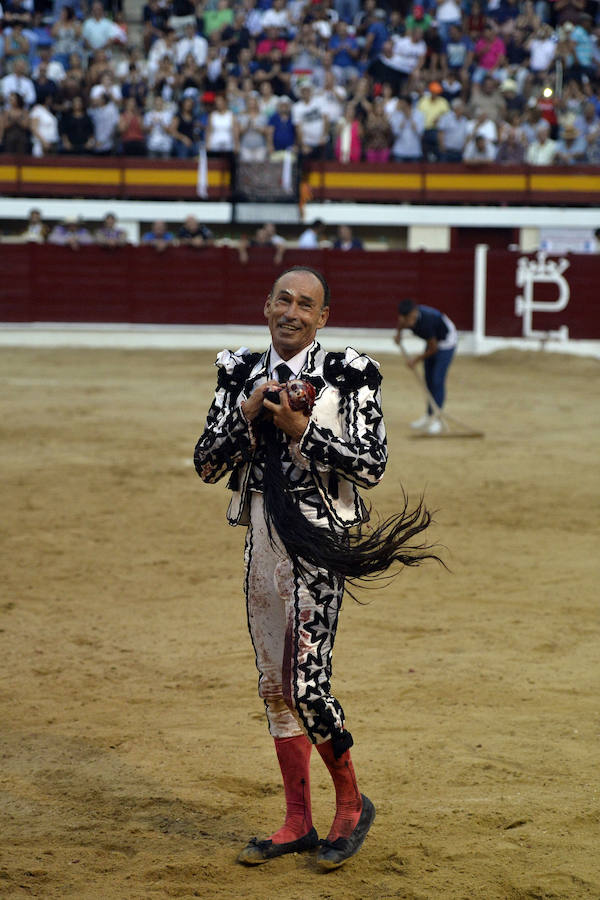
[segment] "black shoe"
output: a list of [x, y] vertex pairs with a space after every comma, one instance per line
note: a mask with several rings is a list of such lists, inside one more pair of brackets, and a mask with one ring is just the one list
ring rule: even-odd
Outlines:
[[348, 838], [339, 838], [332, 842], [325, 840], [321, 841], [321, 846], [317, 855], [317, 863], [320, 868], [327, 871], [338, 868], [359, 851], [375, 817], [375, 808], [373, 804], [365, 795], [361, 795], [363, 805], [360, 817], [355, 828]]
[[314, 849], [320, 843], [314, 826], [308, 833], [298, 840], [279, 844], [269, 839], [260, 841], [256, 837], [252, 838], [238, 856], [238, 862], [248, 865], [256, 865], [264, 863], [274, 858], [287, 854]]

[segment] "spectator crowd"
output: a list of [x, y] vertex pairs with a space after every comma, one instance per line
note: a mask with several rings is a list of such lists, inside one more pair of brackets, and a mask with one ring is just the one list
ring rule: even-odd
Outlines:
[[203, 146], [209, 154], [227, 154], [246, 163], [282, 159], [289, 151], [299, 158], [378, 163], [427, 161], [547, 165], [596, 164], [600, 163], [600, 7], [597, 0], [426, 0], [397, 2], [341, 0], [146, 0], [141, 28], [126, 20], [119, 0], [70, 0], [0, 0], [0, 151], [13, 154], [78, 154], [194, 158]]

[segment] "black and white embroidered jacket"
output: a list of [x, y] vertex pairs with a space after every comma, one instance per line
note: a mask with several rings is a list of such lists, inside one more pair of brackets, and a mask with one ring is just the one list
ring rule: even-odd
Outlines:
[[[299, 442], [292, 441], [281, 432], [281, 464], [293, 491], [318, 491], [333, 522], [342, 527], [351, 527], [369, 517], [357, 488], [373, 488], [383, 476], [387, 460], [387, 441], [381, 407], [381, 374], [375, 361], [351, 348], [342, 353], [326, 353], [316, 341], [309, 352], [300, 377], [312, 383], [316, 391], [316, 398], [308, 426]], [[248, 492], [256, 489], [256, 466], [262, 463], [256, 428], [245, 419], [240, 406], [256, 387], [268, 380], [269, 351], [259, 355], [243, 348], [233, 353], [226, 349], [217, 355], [216, 365], [219, 370], [216, 392], [208, 414], [205, 429], [196, 446], [194, 460], [197, 472], [204, 482], [214, 483], [230, 472], [229, 487], [234, 491], [227, 515], [230, 524], [248, 524]]]

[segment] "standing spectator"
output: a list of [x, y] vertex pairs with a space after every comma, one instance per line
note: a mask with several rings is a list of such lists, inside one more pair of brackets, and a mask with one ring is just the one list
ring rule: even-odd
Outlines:
[[580, 82], [586, 78], [593, 79], [597, 77], [597, 68], [594, 64], [594, 54], [596, 49], [597, 37], [593, 31], [593, 19], [588, 13], [582, 13], [579, 17], [577, 23], [573, 29], [570, 36], [574, 50], [573, 63], [567, 71], [567, 78], [572, 78]]
[[344, 116], [336, 122], [335, 158], [338, 162], [345, 163], [349, 163], [360, 162], [362, 155], [362, 127], [356, 113], [356, 106], [354, 102], [350, 102], [346, 104]]
[[21, 97], [26, 108], [33, 106], [36, 101], [36, 95], [34, 83], [28, 76], [28, 66], [26, 61], [19, 59], [14, 64], [13, 71], [2, 78], [0, 82], [0, 93], [5, 103], [12, 92], [16, 93]]
[[422, 138], [423, 154], [426, 161], [435, 161], [439, 159], [440, 153], [438, 138], [438, 127], [439, 119], [450, 110], [450, 105], [443, 95], [442, 85], [438, 82], [430, 82], [428, 89], [418, 102], [417, 107], [424, 116], [424, 129]]
[[499, 88], [497, 81], [492, 77], [488, 75], [483, 78], [481, 84], [474, 83], [473, 85], [469, 107], [470, 115], [477, 116], [485, 115], [488, 118], [497, 123], [506, 115], [506, 102], [504, 94]]
[[156, 220], [153, 224], [152, 228], [142, 236], [142, 244], [153, 247], [157, 252], [163, 252], [174, 242], [175, 238], [174, 234], [168, 230], [165, 222], [161, 220]]
[[178, 233], [178, 241], [180, 245], [198, 248], [212, 245], [214, 241], [214, 236], [212, 231], [205, 225], [201, 224], [195, 216], [189, 214], [186, 218]]
[[95, 234], [96, 243], [107, 248], [113, 248], [123, 246], [127, 243], [127, 236], [124, 229], [118, 227], [116, 217], [113, 213], [107, 213], [104, 218], [102, 224]]
[[32, 75], [34, 83], [38, 81], [41, 74], [43, 72], [48, 81], [54, 82], [57, 86], [63, 81], [66, 76], [65, 68], [61, 62], [51, 56], [52, 51], [50, 46], [39, 47], [37, 61], [34, 69]]
[[371, 110], [366, 120], [363, 144], [367, 163], [385, 163], [389, 161], [393, 139], [393, 135], [390, 123], [386, 114], [383, 96], [375, 97]]
[[2, 38], [4, 49], [5, 64], [8, 71], [12, 71], [16, 60], [22, 60], [27, 64], [29, 60], [30, 50], [30, 42], [28, 38], [24, 33], [24, 23], [16, 19], [11, 28], [7, 28]]
[[161, 63], [166, 57], [175, 67], [177, 58], [177, 35], [173, 28], [166, 28], [163, 33], [163, 36], [154, 42], [148, 55], [148, 74], [156, 79]]
[[412, 107], [410, 97], [404, 95], [398, 99], [396, 108], [389, 118], [395, 140], [392, 150], [392, 156], [396, 162], [414, 162], [422, 160], [422, 137], [424, 129], [424, 115], [417, 109]]
[[134, 96], [130, 96], [125, 100], [124, 107], [119, 119], [118, 129], [120, 138], [120, 145], [122, 154], [126, 156], [142, 157], [146, 155], [146, 135], [144, 125], [144, 119], [139, 107]]
[[94, 146], [94, 126], [91, 118], [85, 108], [82, 97], [78, 95], [73, 98], [71, 109], [66, 111], [61, 117], [59, 124], [59, 131], [62, 142], [63, 152], [71, 154], [84, 154], [92, 151]]
[[202, 32], [209, 41], [218, 41], [221, 33], [227, 26], [232, 24], [234, 20], [234, 12], [229, 3], [229, 0], [217, 0], [217, 4], [216, 8], [208, 8], [208, 6], [203, 10], [202, 17], [203, 23]]
[[311, 85], [305, 82], [300, 86], [300, 99], [292, 106], [292, 119], [296, 127], [299, 146], [302, 156], [306, 159], [324, 158], [329, 136], [329, 121], [323, 113], [320, 103], [314, 98]]
[[543, 81], [553, 69], [557, 46], [556, 39], [552, 28], [548, 24], [542, 23], [535, 34], [527, 41], [525, 46], [529, 53], [528, 68], [531, 74], [530, 78], [532, 82], [535, 76]]
[[171, 153], [173, 142], [171, 131], [173, 119], [173, 112], [165, 103], [161, 95], [154, 95], [152, 107], [144, 114], [144, 129], [147, 135], [146, 144], [148, 155], [155, 158], [168, 158]]
[[438, 139], [440, 148], [441, 160], [445, 162], [461, 162], [465, 146], [470, 133], [471, 124], [465, 112], [465, 105], [461, 98], [456, 98], [451, 105], [451, 110], [443, 115], [438, 122]]
[[550, 126], [547, 121], [541, 120], [537, 126], [536, 131], [537, 139], [527, 147], [526, 158], [526, 162], [531, 165], [542, 166], [552, 165], [555, 159], [557, 147], [556, 142], [550, 138]]
[[258, 97], [254, 92], [248, 99], [247, 111], [239, 119], [238, 124], [239, 134], [238, 149], [240, 162], [264, 162], [271, 152], [270, 135], [266, 117], [261, 113], [258, 101]]
[[30, 153], [31, 137], [29, 117], [23, 98], [20, 93], [10, 92], [8, 99], [8, 104], [4, 111], [0, 110], [0, 143], [6, 153], [24, 155]]
[[57, 224], [52, 230], [48, 238], [48, 242], [56, 245], [67, 246], [74, 250], [78, 250], [81, 246], [93, 244], [93, 238], [89, 231], [85, 228], [78, 217], [74, 216], [66, 216], [62, 223]]
[[47, 93], [43, 103], [37, 103], [30, 112], [30, 127], [33, 139], [32, 144], [32, 155], [38, 157], [57, 152], [59, 144], [58, 120], [52, 110], [52, 96]]
[[119, 120], [119, 110], [109, 94], [103, 93], [94, 99], [88, 111], [94, 127], [94, 143], [93, 150], [96, 155], [111, 155], [115, 149], [115, 141]]
[[106, 48], [111, 44], [115, 36], [115, 30], [114, 23], [109, 19], [105, 15], [103, 3], [96, 0], [92, 4], [91, 11], [91, 15], [84, 21], [81, 33], [84, 43], [84, 47], [93, 51]]
[[289, 97], [285, 96], [279, 98], [277, 110], [268, 120], [269, 127], [271, 128], [271, 144], [275, 153], [288, 150], [293, 151], [297, 150], [296, 139], [296, 130], [291, 117], [291, 102]]
[[301, 233], [298, 239], [298, 249], [318, 249], [324, 237], [324, 231], [325, 227], [324, 223], [321, 219], [317, 219]]
[[289, 64], [284, 57], [280, 48], [276, 46], [270, 50], [269, 55], [259, 58], [258, 65], [253, 77], [256, 84], [260, 85], [265, 80], [270, 81], [274, 94], [279, 95], [289, 92], [291, 83], [291, 75], [289, 69]]
[[362, 241], [354, 236], [351, 228], [346, 225], [340, 225], [337, 230], [337, 237], [333, 245], [333, 249], [339, 249], [343, 251], [356, 250], [362, 250], [364, 249]]
[[573, 165], [579, 163], [585, 163], [587, 160], [587, 146], [585, 138], [581, 136], [577, 128], [572, 124], [566, 124], [562, 130], [562, 133], [556, 145], [556, 153], [554, 161], [556, 165]]
[[[390, 39], [385, 42], [379, 55], [373, 60], [369, 64], [367, 71], [372, 80], [384, 86], [388, 85], [390, 91], [396, 98], [403, 88], [407, 79], [407, 75], [401, 67], [405, 65], [402, 59], [395, 53], [393, 41]], [[426, 53], [426, 46], [423, 51]]]
[[231, 154], [237, 149], [238, 137], [237, 123], [231, 110], [227, 109], [225, 98], [222, 94], [218, 94], [215, 99], [215, 107], [209, 114], [206, 135], [206, 145], [207, 151], [215, 153], [226, 153]]
[[198, 155], [198, 135], [197, 131], [199, 123], [195, 113], [195, 101], [193, 96], [184, 96], [180, 104], [179, 110], [172, 120], [170, 127], [170, 132], [173, 138], [173, 146], [172, 151], [174, 156], [179, 159], [192, 158]]
[[443, 44], [447, 42], [450, 30], [453, 26], [461, 28], [462, 18], [462, 11], [460, 2], [457, 0], [436, 0], [435, 19], [435, 23], [437, 27], [437, 32]]

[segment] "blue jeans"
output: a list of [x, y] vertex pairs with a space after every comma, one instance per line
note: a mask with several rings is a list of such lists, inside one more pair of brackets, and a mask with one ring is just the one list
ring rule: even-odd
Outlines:
[[[424, 363], [425, 379], [427, 387], [438, 407], [442, 408], [445, 400], [445, 382], [446, 376], [456, 348], [439, 350], [432, 356], [425, 359]], [[432, 415], [433, 411], [429, 405], [428, 413]]]

